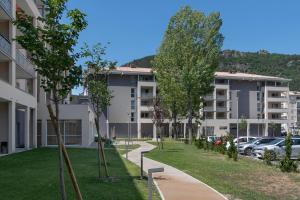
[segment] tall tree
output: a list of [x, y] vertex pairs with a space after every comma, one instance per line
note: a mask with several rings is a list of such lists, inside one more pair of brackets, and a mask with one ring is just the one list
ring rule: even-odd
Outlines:
[[164, 64], [166, 68], [172, 68], [177, 75], [176, 77], [182, 91], [185, 105], [184, 108], [187, 114], [189, 139], [190, 143], [192, 142], [192, 125], [193, 119], [200, 117], [199, 111], [204, 102], [202, 97], [214, 90], [212, 85], [214, 78], [214, 74], [218, 65], [219, 55], [223, 41], [223, 36], [219, 31], [222, 24], [219, 13], [212, 13], [207, 16], [201, 12], [193, 10], [188, 6], [180, 9], [178, 13], [171, 18], [162, 43], [158, 53], [166, 62]]
[[101, 114], [109, 105], [112, 97], [111, 92], [108, 88], [107, 82], [108, 80], [109, 70], [115, 67], [116, 62], [114, 62], [103, 59], [103, 55], [104, 57], [106, 48], [104, 48], [99, 44], [94, 45], [92, 49], [89, 48], [87, 44], [83, 48], [83, 56], [88, 59], [85, 63], [87, 67], [87, 70], [85, 74], [85, 79], [84, 83], [86, 88], [87, 88], [90, 101], [91, 105], [92, 105], [96, 115], [95, 120], [96, 127], [98, 136], [97, 142], [98, 142], [98, 165], [99, 178], [101, 178], [101, 156], [103, 161], [106, 177], [109, 177], [103, 146], [101, 140], [102, 138], [100, 132], [100, 118]]
[[[160, 50], [154, 60], [153, 63], [155, 70], [155, 75], [160, 97], [163, 105], [169, 111], [169, 115], [172, 119], [172, 132], [174, 135], [175, 140], [178, 136], [179, 129], [178, 131], [179, 119], [180, 117], [185, 115], [184, 112], [184, 93], [179, 82], [179, 75], [175, 67], [168, 67], [171, 66], [176, 66], [172, 59], [167, 59], [165, 54], [163, 50]], [[163, 49], [163, 46], [160, 48]]]
[[[80, 32], [86, 28], [87, 24], [85, 18], [85, 14], [77, 9], [69, 10], [66, 9], [66, 4], [67, 0], [48, 0], [44, 2], [46, 14], [43, 18], [39, 17], [38, 20], [42, 26], [34, 26], [32, 17], [21, 11], [17, 12], [17, 18], [14, 23], [23, 35], [16, 36], [15, 40], [25, 49], [30, 53], [32, 61], [36, 65], [35, 69], [41, 77], [41, 86], [46, 92], [50, 94], [47, 105], [51, 120], [55, 130], [59, 152], [59, 167], [61, 194], [61, 199], [66, 199], [65, 183], [64, 178], [64, 167], [63, 158], [64, 158], [74, 189], [76, 193], [77, 199], [82, 199], [81, 193], [70, 161], [65, 147], [62, 138], [59, 122], [59, 102], [66, 98], [72, 89], [81, 82], [81, 78], [82, 72], [81, 67], [75, 64], [80, 54], [74, 53], [74, 47], [77, 43]], [[61, 23], [61, 19], [65, 13], [70, 23]]]

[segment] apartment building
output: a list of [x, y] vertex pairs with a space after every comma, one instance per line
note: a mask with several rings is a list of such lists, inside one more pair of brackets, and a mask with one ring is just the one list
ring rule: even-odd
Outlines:
[[26, 0], [1, 0], [0, 3], [0, 154], [12, 153], [24, 149], [29, 149], [35, 147], [37, 143], [36, 138], [37, 126], [36, 122], [37, 116], [37, 75], [30, 60], [30, 56], [17, 42], [12, 39], [21, 34], [11, 22], [16, 18], [16, 11], [21, 10], [34, 17], [33, 23], [37, 25], [37, 17], [41, 16], [41, 12], [43, 9], [40, 1]]
[[[195, 132], [206, 135], [226, 135], [229, 133], [235, 135], [237, 132], [237, 124], [243, 122], [248, 124], [246, 130], [239, 128], [239, 135], [265, 136], [270, 135], [280, 135], [280, 128], [282, 124], [290, 124], [289, 115], [289, 79], [251, 74], [222, 72], [216, 72], [214, 83], [215, 87], [213, 93], [206, 96], [204, 109], [200, 111], [205, 118], [199, 126], [195, 125]], [[147, 137], [155, 137], [156, 131], [152, 119], [153, 110], [152, 103], [157, 91], [155, 79], [151, 69], [145, 68], [118, 67], [109, 74], [108, 84], [113, 96], [110, 106], [104, 111], [101, 119], [102, 123], [102, 132], [104, 132], [110, 137], [127, 137], [129, 133], [134, 137], [140, 138]], [[180, 137], [186, 137], [187, 129], [187, 119], [182, 119], [180, 125]], [[163, 126], [163, 132], [167, 137], [171, 132], [171, 124], [167, 119]]]
[[289, 127], [282, 127], [285, 129], [293, 133], [294, 134], [299, 134], [299, 130], [300, 114], [300, 92], [298, 91], [290, 91], [289, 96], [289, 108], [290, 118], [291, 122]]

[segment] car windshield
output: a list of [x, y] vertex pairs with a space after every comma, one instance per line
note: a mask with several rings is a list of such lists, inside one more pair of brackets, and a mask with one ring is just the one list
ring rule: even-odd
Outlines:
[[267, 144], [269, 145], [273, 145], [278, 143], [279, 142], [283, 141], [283, 139], [276, 139]]

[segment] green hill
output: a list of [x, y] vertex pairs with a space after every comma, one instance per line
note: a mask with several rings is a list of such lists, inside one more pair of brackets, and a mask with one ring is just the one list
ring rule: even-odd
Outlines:
[[[263, 75], [278, 76], [292, 79], [290, 86], [290, 90], [296, 90], [300, 91], [300, 55], [291, 55], [270, 53], [264, 50], [257, 52], [243, 52], [232, 50], [225, 50], [221, 52], [220, 58], [220, 62], [218, 71], [234, 71], [248, 73], [253, 73]], [[123, 65], [123, 66], [140, 67], [152, 67], [151, 62], [155, 56], [153, 55], [151, 56], [147, 56], [143, 58], [137, 59]]]

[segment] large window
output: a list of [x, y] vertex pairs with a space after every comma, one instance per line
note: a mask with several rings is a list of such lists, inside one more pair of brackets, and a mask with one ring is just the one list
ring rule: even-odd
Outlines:
[[42, 144], [42, 137], [41, 139], [42, 131], [42, 121], [41, 120], [37, 120], [37, 145], [39, 148]]
[[[60, 123], [60, 127], [63, 140], [65, 145], [81, 145], [82, 143], [82, 135], [81, 120], [61, 120]], [[54, 128], [53, 128], [51, 120], [48, 120], [47, 123], [47, 144], [50, 145], [55, 145], [57, 144], [57, 140]]]

